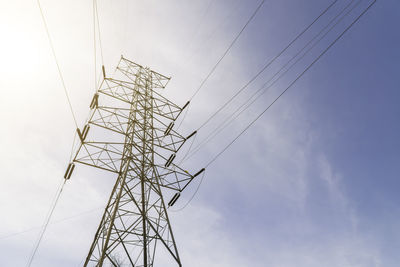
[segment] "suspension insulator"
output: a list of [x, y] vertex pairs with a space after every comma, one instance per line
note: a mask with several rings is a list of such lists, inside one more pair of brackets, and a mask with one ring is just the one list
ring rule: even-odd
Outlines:
[[90, 105], [90, 109], [93, 109], [97, 107], [98, 105], [98, 99], [99, 95], [96, 93], [93, 97]]
[[89, 124], [86, 124], [84, 127], [82, 133], [79, 128], [77, 128], [77, 132], [80, 139], [83, 144], [84, 141], [87, 136], [88, 132], [90, 128]]
[[70, 163], [68, 166], [64, 176], [64, 179], [68, 180], [68, 178], [69, 180], [75, 167], [75, 164], [74, 163]]
[[86, 137], [90, 128], [90, 125], [88, 124], [86, 124], [83, 129], [82, 134], [83, 139], [86, 139]]
[[168, 135], [172, 129], [174, 125], [174, 121], [173, 123], [172, 121], [166, 129], [164, 133], [164, 135]]
[[189, 135], [189, 136], [184, 139], [187, 140], [197, 133], [197, 131], [194, 131], [194, 132]]
[[103, 78], [106, 79], [106, 76], [105, 69], [104, 65], [102, 65]]
[[173, 206], [180, 196], [180, 193], [175, 193], [175, 194], [169, 202], [168, 205], [169, 207]]
[[206, 168], [203, 168], [195, 174], [193, 175], [193, 179], [194, 178], [199, 175], [206, 170], [204, 169]]
[[190, 104], [190, 101], [189, 101], [180, 109], [183, 110]]
[[76, 130], [81, 141], [82, 143], [83, 141], [83, 137], [81, 132], [79, 128], [76, 129]]
[[176, 155], [177, 154], [171, 154], [171, 155], [165, 164], [165, 167], [169, 167], [173, 160], [175, 159]]

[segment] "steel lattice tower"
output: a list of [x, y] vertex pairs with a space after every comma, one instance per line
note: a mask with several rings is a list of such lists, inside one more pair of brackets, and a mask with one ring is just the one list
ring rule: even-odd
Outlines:
[[[185, 138], [173, 130], [174, 122], [188, 103], [182, 108], [163, 97], [156, 91], [164, 88], [171, 79], [122, 57], [115, 73], [118, 78], [107, 78], [103, 67], [103, 80], [90, 105], [91, 111], [89, 118], [82, 130], [77, 129], [80, 140], [80, 144], [73, 161], [69, 165], [64, 177], [69, 180], [76, 163], [80, 163], [116, 173], [117, 178], [85, 262], [84, 266], [154, 266], [156, 258], [159, 266], [182, 266], [168, 216], [166, 203], [162, 194], [166, 189], [174, 194], [168, 205], [173, 205], [179, 197], [181, 192], [203, 169], [192, 175], [173, 163], [177, 152], [194, 133]], [[158, 260], [161, 256], [162, 262]], [[169, 262], [164, 261], [168, 258]]]

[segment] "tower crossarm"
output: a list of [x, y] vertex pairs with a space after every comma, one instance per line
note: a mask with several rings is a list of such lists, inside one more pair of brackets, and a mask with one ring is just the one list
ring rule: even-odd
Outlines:
[[[117, 71], [118, 70], [122, 73], [130, 80], [134, 82], [138, 80], [142, 80], [145, 75], [152, 77], [152, 78], [149, 85], [154, 89], [161, 88], [165, 88], [168, 83], [170, 79], [170, 78], [163, 75], [157, 72], [144, 67], [141, 65], [127, 59], [122, 56], [121, 57], [120, 61], [117, 67]], [[144, 70], [144, 75], [139, 75], [137, 74], [141, 71], [142, 74]]]
[[155, 168], [158, 174], [160, 180], [160, 184], [161, 186], [172, 190], [182, 192], [185, 187], [187, 184], [191, 182], [191, 180], [195, 178], [196, 177], [188, 172], [188, 171], [181, 168], [176, 165], [171, 165], [170, 167], [166, 167], [163, 165], [156, 165]]
[[[98, 92], [105, 95], [119, 100], [128, 104], [132, 104], [135, 99], [136, 95], [141, 93], [135, 88], [135, 83], [131, 82], [123, 81], [111, 78], [105, 78], [102, 83]], [[153, 97], [152, 95], [153, 105], [153, 113], [164, 118], [165, 119], [175, 121], [182, 112], [182, 108], [174, 103], [170, 101], [157, 92], [153, 91]]]
[[91, 125], [97, 126], [107, 130], [113, 131], [122, 135], [126, 135], [126, 129], [128, 125], [129, 113], [129, 109], [125, 108], [110, 107], [104, 106], [98, 106], [93, 112], [90, 118], [89, 123]]

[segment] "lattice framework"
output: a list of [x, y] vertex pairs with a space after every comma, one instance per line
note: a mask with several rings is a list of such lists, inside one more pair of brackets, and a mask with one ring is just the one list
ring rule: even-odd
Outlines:
[[156, 89], [164, 89], [170, 78], [169, 78], [122, 57], [116, 71], [123, 79], [107, 78], [103, 67], [104, 78], [90, 105], [91, 111], [87, 124], [81, 130], [77, 129], [81, 143], [72, 162], [68, 168], [64, 178], [69, 179], [76, 163], [84, 164], [117, 174], [117, 179], [86, 259], [84, 266], [154, 266], [158, 251], [162, 248], [173, 264], [171, 266], [182, 266], [167, 212], [167, 207], [163, 195], [163, 190], [168, 189], [176, 192], [169, 205], [174, 204], [181, 192], [202, 170], [193, 175], [173, 163], [176, 154], [190, 136], [185, 138], [173, 129], [174, 123], [186, 105], [182, 108], [162, 96]]

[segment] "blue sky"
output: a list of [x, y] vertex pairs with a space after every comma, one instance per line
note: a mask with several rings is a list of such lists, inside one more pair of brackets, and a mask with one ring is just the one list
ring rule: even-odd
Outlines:
[[[398, 266], [400, 242], [399, 173], [400, 164], [399, 117], [400, 113], [399, 68], [400, 53], [397, 48], [400, 40], [399, 24], [400, 2], [387, 0], [378, 2], [259, 120], [232, 146], [208, 168], [199, 192], [187, 208], [179, 212], [169, 212], [184, 266], [235, 266], [311, 267], [315, 266], [390, 267]], [[0, 187], [0, 210], [2, 214], [0, 240], [2, 266], [25, 266], [38, 233], [38, 229], [19, 233], [42, 224], [51, 200], [67, 164], [74, 128], [35, 1], [0, 2], [0, 33], [7, 38], [0, 44], [2, 63], [0, 110], [3, 118], [0, 144], [7, 153], [1, 154]], [[185, 103], [256, 7], [260, 1], [188, 1], [175, 0], [168, 3], [156, 1], [98, 1], [106, 70], [111, 73], [121, 54], [172, 78], [164, 94], [179, 105]], [[253, 21], [249, 25], [194, 100], [181, 130], [185, 134], [193, 131], [216, 109], [333, 1], [317, 1], [271, 0], [266, 2]], [[86, 254], [113, 181], [113, 176], [79, 165], [73, 177], [68, 183], [32, 266], [78, 266]], [[91, 1], [43, 1], [42, 3], [78, 121], [83, 124], [93, 92], [93, 50]], [[279, 94], [339, 33], [351, 20], [345, 19], [315, 50], [284, 76], [244, 114], [184, 165], [194, 171], [201, 168]], [[258, 79], [228, 108], [199, 133], [195, 141], [200, 141], [239, 104], [260, 86], [328, 20], [328, 15]], [[175, 208], [182, 207], [197, 187], [197, 181], [183, 195]], [[329, 16], [351, 1], [339, 0]], [[362, 0], [352, 17], [371, 1]]]

